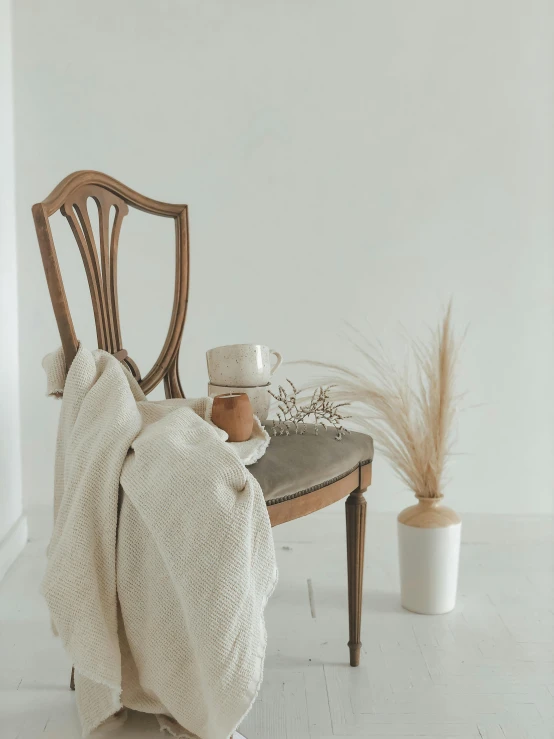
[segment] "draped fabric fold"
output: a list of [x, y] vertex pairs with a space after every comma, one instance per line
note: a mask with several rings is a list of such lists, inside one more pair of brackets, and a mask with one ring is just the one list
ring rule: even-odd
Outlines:
[[66, 376], [61, 349], [44, 358], [49, 393], [63, 397], [58, 434], [55, 471], [55, 524], [49, 548], [47, 570], [42, 586], [54, 627], [75, 664], [77, 704], [85, 736], [124, 707], [156, 714], [162, 727], [176, 736], [203, 739], [227, 739], [251, 707], [262, 680], [266, 641], [263, 613], [277, 577], [274, 548], [266, 506], [260, 486], [245, 466], [262, 457], [270, 439], [258, 423], [252, 439], [241, 444], [225, 443], [226, 434], [211, 423], [211, 399], [148, 401], [130, 373], [111, 355], [102, 351], [90, 352], [81, 346]]

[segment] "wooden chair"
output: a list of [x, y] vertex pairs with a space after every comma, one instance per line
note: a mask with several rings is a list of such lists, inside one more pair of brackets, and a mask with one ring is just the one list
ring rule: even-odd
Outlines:
[[[79, 248], [87, 275], [96, 327], [98, 347], [114, 355], [128, 366], [147, 395], [163, 380], [166, 398], [184, 398], [178, 370], [179, 349], [187, 310], [189, 278], [189, 250], [187, 206], [164, 203], [145, 197], [105, 174], [92, 171], [78, 171], [66, 177], [43, 202], [35, 204], [32, 210], [48, 286], [68, 369], [77, 353], [78, 342], [65, 292], [48, 218], [59, 210], [68, 221]], [[264, 457], [249, 469], [260, 482], [268, 508], [269, 518], [273, 526], [310, 514], [346, 497], [346, 516], [350, 665], [359, 665], [361, 644], [360, 638], [366, 509], [364, 493], [371, 481], [373, 446], [370, 436], [357, 433], [348, 434], [341, 442], [335, 440], [333, 432], [273, 437]], [[151, 369], [142, 376], [137, 366], [124, 348], [118, 310], [117, 273], [118, 242], [123, 220], [130, 207], [175, 221], [176, 259], [173, 309], [168, 332], [160, 354]], [[87, 207], [89, 197], [95, 201], [98, 209], [99, 242], [97, 246]], [[110, 229], [110, 210], [113, 206], [116, 216]]]

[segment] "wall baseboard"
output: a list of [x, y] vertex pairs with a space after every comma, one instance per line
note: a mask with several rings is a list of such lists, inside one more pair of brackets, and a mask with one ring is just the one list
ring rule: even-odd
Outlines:
[[0, 542], [0, 581], [25, 547], [28, 539], [28, 528], [26, 515], [22, 514]]

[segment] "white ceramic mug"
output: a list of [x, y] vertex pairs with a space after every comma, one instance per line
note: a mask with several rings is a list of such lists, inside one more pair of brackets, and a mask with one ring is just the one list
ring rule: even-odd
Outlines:
[[272, 399], [268, 391], [271, 387], [270, 384], [264, 386], [256, 387], [219, 386], [210, 383], [208, 386], [208, 395], [211, 397], [227, 393], [245, 393], [249, 396], [252, 408], [254, 414], [263, 425], [268, 416], [271, 402]]
[[[282, 362], [282, 358], [280, 353], [264, 345], [250, 344], [238, 344], [218, 347], [206, 352], [208, 372], [210, 383], [221, 386], [242, 387], [256, 387], [268, 384], [272, 375]], [[273, 353], [278, 360], [271, 366], [270, 357]]]

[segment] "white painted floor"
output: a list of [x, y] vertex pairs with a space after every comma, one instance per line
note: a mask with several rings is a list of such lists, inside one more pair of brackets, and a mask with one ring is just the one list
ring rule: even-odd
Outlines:
[[[368, 519], [362, 665], [357, 669], [348, 667], [344, 518], [333, 509], [274, 529], [280, 568], [280, 582], [266, 612], [269, 641], [264, 685], [256, 704], [241, 729], [248, 739], [323, 739], [353, 737], [398, 739], [406, 737], [508, 739], [542, 739], [554, 737], [554, 670], [553, 523], [551, 519], [467, 515], [464, 522], [459, 604], [448, 616], [430, 617], [413, 615], [399, 608], [394, 515], [372, 513]], [[31, 542], [0, 585], [0, 739], [76, 739], [81, 736], [72, 693], [68, 688], [70, 664], [56, 639], [50, 635], [47, 610], [38, 593], [48, 532], [48, 516], [37, 511], [31, 518]], [[134, 714], [116, 736], [140, 739], [159, 736], [156, 720]], [[308, 597], [308, 579], [313, 589], [313, 608]]]

